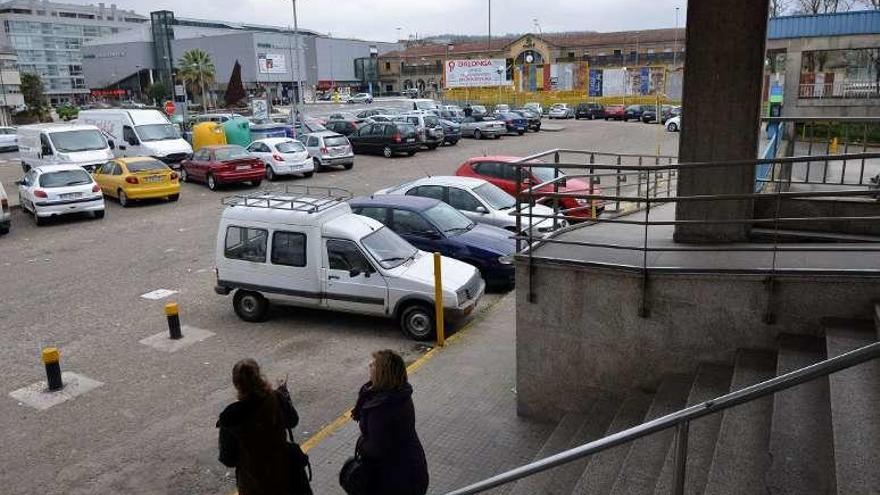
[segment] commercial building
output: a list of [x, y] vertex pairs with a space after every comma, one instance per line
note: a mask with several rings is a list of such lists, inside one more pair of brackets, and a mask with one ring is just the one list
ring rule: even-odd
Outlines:
[[397, 48], [398, 44], [334, 38], [306, 29], [299, 29], [299, 57], [295, 56], [297, 43], [291, 29], [278, 27], [178, 18], [170, 11], [152, 12], [150, 22], [136, 29], [95, 40], [83, 46], [85, 86], [98, 94], [136, 95], [142, 93], [149, 84], [161, 80], [167, 88], [180, 83], [175, 73], [181, 56], [189, 50], [198, 49], [208, 53], [215, 67], [215, 78], [206, 88], [217, 99], [224, 92], [236, 61], [240, 64], [243, 85], [248, 92], [267, 92], [272, 99], [285, 100], [300, 90], [298, 80], [303, 82], [302, 94], [309, 99], [316, 92], [333, 86], [367, 90], [378, 82], [375, 57]]
[[20, 85], [21, 83], [17, 60], [17, 56], [14, 50], [8, 47], [0, 47], [0, 125], [6, 126], [11, 124], [11, 115], [18, 109], [22, 108], [24, 104], [24, 99]]
[[0, 44], [11, 47], [17, 54], [20, 72], [40, 74], [47, 95], [53, 105], [68, 101], [84, 98], [88, 93], [83, 72], [81, 46], [91, 40], [127, 30], [147, 22], [147, 18], [133, 12], [119, 9], [113, 3], [107, 8], [103, 2], [96, 5], [79, 5], [49, 2], [45, 0], [13, 0], [0, 4]]

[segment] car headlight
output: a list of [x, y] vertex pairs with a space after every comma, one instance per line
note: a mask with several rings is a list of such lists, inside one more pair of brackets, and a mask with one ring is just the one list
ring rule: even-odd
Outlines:
[[580, 198], [576, 198], [575, 200], [578, 205], [581, 206], [585, 206], [589, 204], [589, 200], [588, 199]]
[[512, 255], [506, 255], [498, 258], [498, 263], [504, 265], [509, 265], [513, 263], [514, 259]]

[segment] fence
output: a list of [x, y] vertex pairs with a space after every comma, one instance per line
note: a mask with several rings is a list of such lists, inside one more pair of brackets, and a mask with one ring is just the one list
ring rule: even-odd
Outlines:
[[799, 85], [799, 98], [806, 99], [849, 98], [880, 98], [880, 87], [876, 81], [872, 80], [843, 80], [830, 83], [808, 83]]

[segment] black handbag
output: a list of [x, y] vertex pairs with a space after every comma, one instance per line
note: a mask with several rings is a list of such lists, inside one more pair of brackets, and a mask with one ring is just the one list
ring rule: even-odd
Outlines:
[[312, 491], [310, 485], [312, 478], [312, 473], [309, 456], [303, 452], [301, 446], [294, 441], [293, 432], [289, 427], [286, 431], [286, 442], [289, 454], [290, 462], [291, 484], [291, 495], [312, 495]]
[[360, 453], [360, 447], [362, 438], [359, 438], [356, 447], [354, 456], [347, 459], [340, 470], [339, 477], [339, 484], [348, 495], [371, 495], [369, 491], [370, 487], [370, 469]]

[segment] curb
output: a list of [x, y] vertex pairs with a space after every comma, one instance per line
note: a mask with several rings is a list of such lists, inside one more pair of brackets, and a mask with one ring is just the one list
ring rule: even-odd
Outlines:
[[552, 132], [560, 132], [565, 130], [567, 128], [564, 126], [559, 126], [551, 125], [549, 126], [542, 124], [541, 129], [541, 131]]

